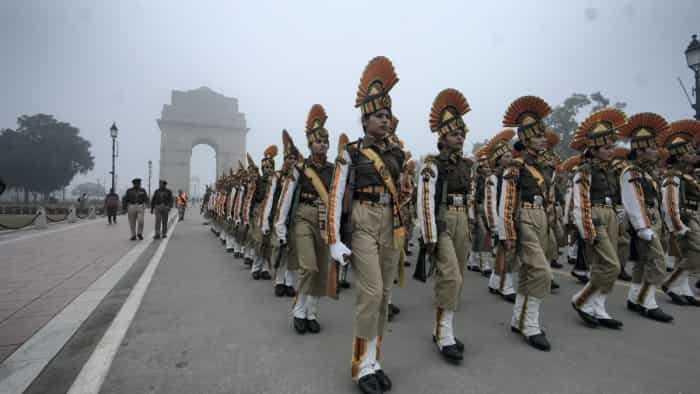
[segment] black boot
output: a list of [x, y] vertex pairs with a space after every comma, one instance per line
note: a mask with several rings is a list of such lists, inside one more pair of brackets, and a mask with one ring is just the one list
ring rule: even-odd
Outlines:
[[275, 287], [275, 296], [279, 297], [283, 297], [285, 294], [286, 290], [286, 286], [283, 284], [276, 284]]
[[375, 371], [376, 378], [379, 385], [382, 391], [387, 392], [387, 391], [391, 391], [392, 386], [392, 382], [391, 381], [381, 369]]
[[259, 271], [254, 271], [252, 274], [252, 278], [255, 280], [259, 280], [261, 276], [261, 272]]
[[506, 295], [503, 296], [504, 300], [505, 300], [510, 303], [514, 304], [516, 299], [516, 294], [514, 293]]
[[295, 330], [298, 334], [304, 334], [307, 330], [307, 321], [306, 319], [294, 317], [293, 321], [293, 325]]
[[660, 322], [669, 323], [673, 321], [673, 317], [670, 315], [664, 312], [661, 308], [647, 309], [640, 306], [640, 314], [643, 316]]
[[248, 257], [244, 259], [244, 264], [248, 266], [252, 266], [253, 262], [253, 259]]
[[700, 306], [700, 302], [696, 297], [692, 296], [684, 296], [689, 305], [698, 307]]
[[585, 312], [578, 307], [576, 305], [573, 301], [572, 306], [577, 313], [587, 326], [593, 328], [597, 327], [600, 324], [598, 319], [594, 316], [590, 314]]
[[553, 260], [551, 260], [550, 264], [551, 268], [560, 269], [564, 266], [555, 259]]
[[689, 304], [685, 296], [682, 296], [674, 292], [670, 291], [666, 291], [667, 295], [671, 298], [672, 303], [677, 304], [675, 305], [685, 306], [689, 305]]
[[551, 285], [550, 289], [552, 293], [553, 293], [560, 288], [560, 285], [552, 279], [551, 281]]
[[267, 271], [263, 271], [261, 274], [261, 279], [266, 280], [271, 280], [271, 274]]
[[612, 329], [620, 329], [623, 327], [623, 323], [621, 321], [611, 318], [599, 318], [598, 321], [599, 322], [601, 326]]
[[349, 282], [346, 280], [341, 280], [340, 283], [340, 287], [344, 289], [349, 289], [351, 287], [350, 282]]
[[370, 374], [364, 376], [358, 380], [358, 387], [363, 394], [382, 394], [382, 390], [377, 379], [375, 374]]
[[295, 287], [290, 286], [286, 286], [286, 290], [285, 293], [287, 297], [294, 297], [296, 296], [296, 292], [294, 288]]
[[539, 350], [543, 351], [547, 351], [547, 352], [551, 350], [551, 345], [545, 335], [543, 331], [542, 333], [533, 335], [528, 337], [526, 337], [526, 341], [533, 347]]
[[315, 319], [307, 319], [306, 324], [308, 331], [315, 334], [320, 332], [321, 331], [321, 327], [317, 320]]
[[[459, 340], [459, 339], [455, 337], [454, 340], [455, 340], [455, 344], [460, 351], [460, 352], [464, 352], [465, 347], [463, 342]], [[432, 336], [433, 342], [437, 344], [437, 339], [435, 335]]]

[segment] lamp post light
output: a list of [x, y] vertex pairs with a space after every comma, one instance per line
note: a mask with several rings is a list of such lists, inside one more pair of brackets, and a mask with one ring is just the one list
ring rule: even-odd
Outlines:
[[115, 146], [116, 140], [118, 133], [118, 129], [115, 122], [113, 122], [113, 124], [110, 129], [110, 133], [112, 140], [112, 155], [111, 188], [115, 190], [115, 156], [116, 158], [115, 150]]
[[148, 194], [150, 197], [151, 193], [151, 182], [152, 166], [152, 162], [150, 159], [148, 162]]
[[700, 121], [700, 41], [698, 41], [696, 33], [694, 34], [690, 43], [685, 52], [688, 67], [694, 72], [695, 84], [694, 90], [695, 96], [695, 103], [691, 105], [695, 110], [695, 119]]

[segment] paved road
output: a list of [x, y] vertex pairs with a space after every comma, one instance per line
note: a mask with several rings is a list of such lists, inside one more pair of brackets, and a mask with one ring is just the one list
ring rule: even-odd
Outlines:
[[[125, 216], [119, 216], [118, 226], [108, 226], [104, 217], [93, 220], [82, 220], [75, 224], [58, 224], [46, 230], [31, 230], [5, 233], [0, 236], [0, 318], [0, 363], [20, 346], [121, 258], [135, 243], [128, 240], [128, 223]], [[146, 230], [152, 230], [152, 218], [146, 214]]]
[[[234, 260], [200, 221], [192, 219], [178, 224], [132, 324], [117, 353], [101, 393], [356, 393], [349, 374], [353, 293], [344, 292], [340, 301], [322, 300], [320, 317], [323, 328], [322, 334], [299, 336], [293, 333], [290, 316], [291, 299], [275, 299], [271, 282], [252, 280], [240, 260]], [[546, 330], [554, 348], [551, 353], [541, 353], [530, 348], [508, 329], [511, 306], [488, 294], [485, 279], [473, 273], [466, 273], [462, 309], [456, 316], [456, 332], [466, 344], [466, 360], [459, 366], [448, 365], [440, 357], [430, 339], [433, 317], [431, 287], [410, 280], [407, 288], [395, 290], [394, 300], [403, 310], [390, 327], [382, 353], [383, 366], [393, 379], [396, 393], [699, 393], [697, 367], [700, 363], [698, 333], [700, 310], [671, 306], [662, 295], [660, 304], [677, 318], [674, 324], [666, 325], [646, 320], [624, 309], [626, 286], [617, 286], [608, 311], [625, 322], [624, 331], [584, 328], [570, 307], [570, 297], [579, 287], [570, 278], [560, 275], [561, 291], [546, 301], [542, 315]]]

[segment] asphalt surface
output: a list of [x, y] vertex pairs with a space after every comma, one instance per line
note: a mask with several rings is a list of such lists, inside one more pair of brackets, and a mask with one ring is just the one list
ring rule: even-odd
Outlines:
[[[359, 392], [350, 378], [350, 359], [354, 294], [350, 291], [343, 292], [339, 301], [323, 298], [320, 309], [321, 334], [300, 336], [294, 333], [291, 322], [292, 298], [274, 298], [272, 281], [253, 281], [242, 261], [225, 252], [220, 242], [199, 219], [192, 217], [178, 224], [138, 312], [116, 356], [101, 393], [354, 393]], [[585, 328], [571, 307], [570, 298], [580, 287], [572, 278], [562, 274], [555, 275], [562, 289], [544, 302], [541, 319], [554, 350], [545, 353], [532, 349], [507, 328], [513, 306], [488, 293], [486, 277], [466, 271], [461, 310], [456, 314], [455, 333], [466, 343], [465, 360], [459, 365], [448, 364], [441, 358], [431, 340], [432, 320], [432, 285], [409, 280], [406, 289], [395, 289], [393, 300], [402, 309], [385, 336], [381, 364], [394, 383], [393, 393], [659, 393], [700, 393], [698, 371], [700, 348], [700, 308], [673, 306], [664, 295], [659, 295], [659, 304], [676, 318], [672, 325], [653, 322], [624, 309], [627, 287], [618, 285], [608, 304], [608, 312], [625, 323], [623, 331]]]

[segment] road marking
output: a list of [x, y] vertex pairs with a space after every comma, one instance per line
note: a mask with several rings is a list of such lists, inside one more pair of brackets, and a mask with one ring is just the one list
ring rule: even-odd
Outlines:
[[176, 221], [168, 232], [169, 237], [162, 241], [142, 274], [116, 316], [88, 360], [83, 366], [78, 376], [67, 394], [98, 394], [106, 378], [118, 350], [138, 310], [162, 257], [174, 230], [178, 222]]
[[[22, 236], [5, 240], [0, 241], [0, 245], [10, 243], [17, 242], [42, 236], [54, 233], [76, 228], [91, 224], [99, 223], [101, 221], [94, 220], [90, 220], [83, 223], [74, 224], [66, 226], [51, 230], [45, 230], [35, 229], [32, 231], [38, 231], [35, 233], [29, 234]], [[6, 234], [0, 234], [1, 236]]]
[[41, 372], [63, 347], [116, 284], [126, 273], [153, 241], [154, 231], [147, 235], [146, 242], [140, 242], [130, 250], [116, 263], [93, 283], [58, 314], [38, 331], [0, 365], [0, 393], [21, 393], [25, 391]]

